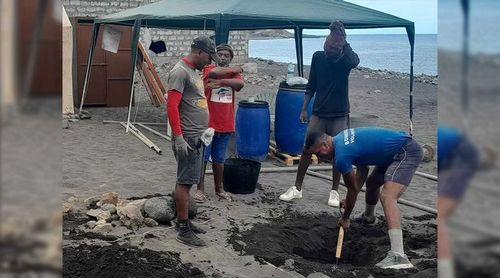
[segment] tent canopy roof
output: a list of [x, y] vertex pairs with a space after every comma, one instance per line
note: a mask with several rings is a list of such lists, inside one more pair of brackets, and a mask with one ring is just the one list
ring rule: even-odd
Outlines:
[[333, 20], [341, 20], [346, 27], [351, 29], [364, 28], [378, 28], [401, 27], [407, 28], [409, 32], [413, 33], [414, 23], [404, 19], [378, 11], [340, 0], [254, 0], [250, 1], [246, 0], [164, 0], [154, 3], [97, 18], [96, 23], [109, 23], [129, 25], [133, 25], [135, 19], [141, 19], [141, 25], [155, 28], [190, 29], [216, 29], [218, 24], [225, 22], [231, 30], [278, 29], [288, 28], [292, 29], [297, 27], [306, 28], [327, 28]]

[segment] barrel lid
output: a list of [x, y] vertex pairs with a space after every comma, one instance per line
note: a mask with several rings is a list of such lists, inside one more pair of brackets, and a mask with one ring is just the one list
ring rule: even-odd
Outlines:
[[238, 103], [239, 107], [245, 107], [262, 108], [267, 108], [268, 106], [268, 102], [259, 100], [256, 100], [252, 102], [247, 100], [243, 100]]
[[282, 81], [279, 86], [280, 89], [287, 89], [296, 90], [305, 91], [307, 86], [306, 84], [302, 84], [288, 85], [286, 81]]

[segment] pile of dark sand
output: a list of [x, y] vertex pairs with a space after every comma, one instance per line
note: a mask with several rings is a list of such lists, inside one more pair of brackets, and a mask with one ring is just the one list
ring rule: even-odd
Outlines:
[[405, 277], [414, 275], [418, 277], [433, 277], [437, 276], [436, 263], [436, 226], [430, 222], [409, 221], [403, 228], [405, 251], [416, 268], [409, 270], [383, 270], [373, 266], [384, 258], [391, 245], [386, 230], [385, 222], [381, 221], [376, 226], [368, 227], [351, 222], [351, 228], [345, 233], [342, 257], [340, 264], [335, 266], [335, 251], [338, 233], [337, 218], [329, 215], [312, 215], [306, 216], [294, 215], [287, 218], [276, 219], [270, 223], [255, 225], [251, 230], [240, 232], [234, 229], [229, 241], [237, 251], [249, 255], [254, 255], [256, 259], [264, 263], [268, 262], [276, 266], [284, 266], [286, 260], [292, 259], [294, 271], [306, 276], [311, 273], [321, 272], [333, 277]]
[[158, 252], [147, 249], [140, 249], [126, 245], [113, 244], [105, 246], [89, 245], [84, 244], [74, 247], [63, 247], [63, 277], [159, 277], [206, 277], [198, 268], [193, 267], [189, 264], [183, 264], [180, 259], [178, 254], [169, 252]]

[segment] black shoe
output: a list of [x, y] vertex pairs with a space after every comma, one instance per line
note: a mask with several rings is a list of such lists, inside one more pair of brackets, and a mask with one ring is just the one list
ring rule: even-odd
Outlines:
[[[201, 234], [205, 234], [206, 232], [205, 230], [196, 225], [192, 222], [189, 219], [188, 223], [190, 230], [194, 232], [194, 233]], [[179, 230], [179, 224], [177, 220], [175, 223], [175, 228], [178, 232]]]
[[373, 226], [377, 224], [378, 222], [378, 220], [376, 216], [370, 217], [366, 217], [363, 212], [362, 214], [354, 218], [354, 222], [364, 225], [369, 226]]
[[204, 246], [206, 246], [206, 244], [202, 239], [197, 236], [191, 231], [186, 231], [188, 232], [179, 232], [179, 233], [176, 239], [178, 241], [187, 245], [199, 247]]

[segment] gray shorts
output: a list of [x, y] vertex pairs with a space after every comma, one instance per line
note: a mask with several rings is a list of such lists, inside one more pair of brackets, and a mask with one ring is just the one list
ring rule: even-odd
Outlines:
[[202, 174], [204, 161], [204, 147], [195, 148], [197, 144], [200, 137], [183, 137], [186, 141], [194, 150], [188, 150], [188, 156], [184, 157], [178, 156], [172, 144], [172, 149], [177, 162], [177, 184], [184, 185], [189, 185], [198, 184], [202, 178]]
[[448, 160], [440, 166], [439, 171], [438, 193], [438, 197], [447, 197], [459, 201], [462, 199], [473, 177], [479, 166], [479, 156], [478, 151], [472, 143], [468, 139], [463, 139], [459, 144], [449, 160]]
[[344, 130], [349, 128], [349, 116], [345, 116], [330, 118], [322, 118], [312, 115], [310, 119], [308, 124], [306, 137], [312, 132], [318, 131], [323, 132], [331, 136], [335, 136], [340, 132]]
[[386, 182], [389, 181], [401, 184], [405, 186], [409, 185], [420, 163], [421, 163], [423, 154], [421, 146], [412, 138], [408, 140], [397, 154], [393, 157], [393, 161], [389, 165], [383, 166], [376, 166], [370, 176], [367, 186], [380, 187]]

